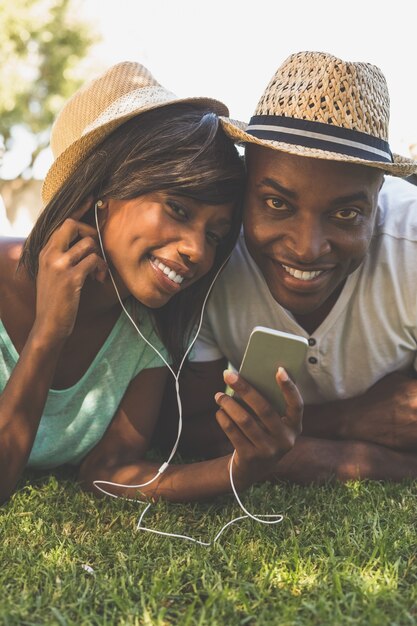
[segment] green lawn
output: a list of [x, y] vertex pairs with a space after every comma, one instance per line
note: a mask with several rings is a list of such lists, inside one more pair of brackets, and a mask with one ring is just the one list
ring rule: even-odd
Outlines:
[[[244, 495], [243, 501], [249, 510], [260, 513], [283, 512], [285, 521], [271, 528], [246, 519], [227, 529], [216, 545], [207, 548], [179, 540], [160, 537], [135, 530], [140, 504], [111, 499], [99, 500], [81, 491], [67, 470], [48, 475], [27, 474], [17, 493], [0, 511], [2, 557], [0, 576], [0, 625], [171, 625], [321, 625], [357, 624], [381, 626], [417, 623], [416, 483], [408, 482], [401, 485], [357, 482], [305, 488], [285, 485], [256, 487]], [[210, 504], [188, 505], [157, 503], [147, 515], [146, 524], [167, 531], [184, 532], [208, 541], [230, 519], [241, 512], [231, 496]], [[86, 572], [85, 565], [94, 569]]]

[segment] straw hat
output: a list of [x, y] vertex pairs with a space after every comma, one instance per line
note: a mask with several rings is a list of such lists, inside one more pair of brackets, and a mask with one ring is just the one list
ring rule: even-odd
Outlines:
[[388, 142], [389, 96], [386, 81], [380, 69], [368, 63], [346, 62], [324, 52], [299, 52], [288, 57], [272, 78], [259, 102], [254, 115], [248, 125], [222, 117], [222, 124], [227, 134], [239, 143], [249, 142], [296, 155], [361, 164], [382, 169], [392, 175], [407, 176], [417, 171], [417, 161], [391, 153]]
[[226, 116], [230, 113], [224, 104], [216, 100], [202, 97], [190, 98], [179, 98], [159, 84], [148, 70], [141, 63], [131, 62], [122, 62], [111, 67], [105, 72], [76, 92], [68, 101], [56, 119], [51, 132], [51, 147], [55, 159], [45, 178], [42, 189], [42, 199], [44, 204], [48, 203], [63, 184], [92, 150], [96, 146], [114, 130], [124, 122], [141, 113], [164, 106], [184, 102], [202, 106], [220, 115]]

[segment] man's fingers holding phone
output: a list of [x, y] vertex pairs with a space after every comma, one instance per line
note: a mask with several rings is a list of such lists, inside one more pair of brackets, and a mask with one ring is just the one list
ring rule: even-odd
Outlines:
[[261, 479], [274, 471], [274, 465], [287, 452], [292, 448], [297, 436], [301, 430], [301, 420], [303, 409], [303, 402], [296, 386], [286, 374], [285, 370], [281, 368], [277, 375], [277, 382], [281, 387], [287, 406], [286, 416], [282, 416], [273, 408], [271, 404], [237, 373], [226, 370], [224, 377], [225, 382], [237, 393], [244, 404], [232, 397], [224, 393], [216, 393], [215, 400], [219, 407], [215, 417], [236, 451], [235, 461], [237, 476], [242, 487], [254, 480]]
[[[239, 401], [225, 394], [220, 393], [216, 395], [216, 401], [220, 408], [235, 424], [253, 446], [260, 448], [269, 446], [269, 438], [272, 438], [279, 448], [291, 447], [291, 442], [300, 431], [303, 408], [302, 399], [296, 386], [289, 378], [285, 376], [286, 372], [282, 368], [277, 376], [277, 382], [282, 389], [287, 403], [287, 411], [285, 416], [281, 416], [268, 401], [238, 374], [229, 370], [224, 372], [224, 380], [239, 396]], [[223, 429], [223, 422], [227, 425], [224, 419], [220, 425]]]
[[282, 421], [294, 429], [296, 434], [299, 435], [302, 430], [302, 421], [304, 405], [303, 400], [298, 388], [288, 375], [286, 371], [283, 367], [279, 367], [276, 374], [276, 380], [280, 387], [284, 397], [286, 405], [286, 414], [282, 416]]
[[276, 374], [276, 384], [278, 384], [284, 396], [286, 407], [285, 416], [278, 413], [273, 407], [270, 402], [240, 375], [227, 369], [224, 373], [224, 379], [227, 384], [270, 432], [274, 432], [280, 429], [280, 424], [283, 422], [296, 429], [297, 433], [300, 431], [303, 408], [303, 400], [296, 385], [290, 378], [284, 368], [280, 367]]

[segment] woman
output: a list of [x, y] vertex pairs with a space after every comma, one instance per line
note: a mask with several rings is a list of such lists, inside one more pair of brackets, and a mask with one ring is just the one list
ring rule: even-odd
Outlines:
[[[232, 249], [239, 229], [243, 165], [233, 143], [220, 131], [218, 115], [227, 114], [227, 109], [217, 101], [200, 98], [180, 100], [157, 83], [145, 67], [131, 62], [118, 64], [77, 92], [61, 111], [52, 130], [51, 145], [56, 158], [45, 179], [42, 193], [45, 207], [26, 242], [3, 241], [0, 250], [0, 348], [0, 384], [3, 389], [0, 400], [0, 500], [8, 499], [25, 467], [50, 468], [66, 463], [80, 465], [80, 479], [86, 488], [94, 489], [95, 480], [143, 484], [156, 475], [159, 466], [144, 460], [158, 414], [165, 381], [169, 371], [164, 360], [178, 367], [212, 280]], [[229, 457], [196, 464], [170, 467], [142, 492], [177, 500], [207, 497], [230, 490], [227, 470]], [[252, 474], [253, 458], [244, 449], [236, 454], [236, 484], [242, 488], [260, 477]], [[284, 451], [293, 445], [294, 431], [289, 429], [279, 447]], [[287, 382], [286, 398], [297, 403], [297, 391]], [[119, 488], [113, 492], [133, 496], [132, 490]], [[257, 457], [267, 456], [264, 448]]]

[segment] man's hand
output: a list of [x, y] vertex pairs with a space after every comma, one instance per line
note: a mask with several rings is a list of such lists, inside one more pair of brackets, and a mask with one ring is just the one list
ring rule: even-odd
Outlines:
[[269, 476], [276, 464], [294, 445], [296, 438], [301, 432], [303, 405], [300, 393], [283, 368], [279, 368], [275, 378], [282, 391], [286, 404], [286, 414], [281, 415], [252, 387], [238, 374], [228, 370], [224, 373], [224, 380], [239, 396], [244, 401], [245, 407], [228, 395], [220, 392], [216, 394], [216, 401], [219, 407], [215, 417], [236, 451], [234, 462], [234, 475], [236, 486], [242, 488]]

